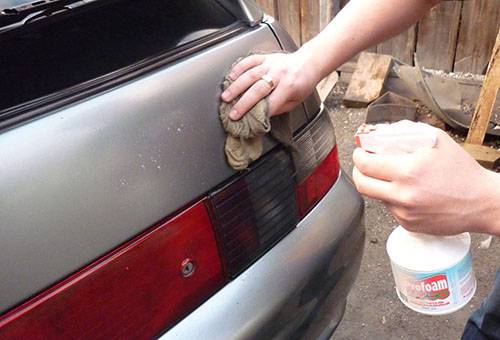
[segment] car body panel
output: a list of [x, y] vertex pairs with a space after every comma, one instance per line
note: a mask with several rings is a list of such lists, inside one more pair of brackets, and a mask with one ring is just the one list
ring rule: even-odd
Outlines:
[[[234, 60], [252, 51], [274, 51], [280, 47], [267, 25], [262, 25], [201, 52], [95, 96], [91, 97], [19, 126], [0, 132], [1, 161], [0, 166], [0, 246], [2, 253], [0, 260], [0, 313], [63, 278], [139, 233], [215, 187], [235, 173], [227, 164], [223, 150], [225, 136], [217, 116], [221, 80]], [[296, 127], [306, 121], [305, 113], [299, 109], [293, 114]], [[269, 150], [274, 144], [266, 138], [265, 150]]]
[[[60, 108], [47, 107], [28, 120], [23, 116], [0, 132], [0, 250], [0, 314], [41, 292], [115, 249], [148, 228], [229, 182], [237, 174], [227, 164], [223, 150], [225, 138], [217, 113], [222, 79], [235, 60], [252, 52], [294, 51], [297, 47], [284, 29], [272, 17], [262, 17], [262, 13], [251, 0], [219, 0], [230, 6], [238, 19], [238, 31], [232, 35], [226, 35], [195, 50], [171, 56], [174, 62], [164, 59], [125, 77], [120, 82], [106, 83], [101, 93], [90, 95], [86, 93], [60, 104]], [[328, 339], [342, 317], [347, 294], [358, 272], [364, 240], [363, 201], [346, 175], [342, 173], [334, 186], [290, 233], [235, 278], [228, 278], [227, 284], [162, 336], [161, 339]], [[296, 132], [321, 112], [317, 92], [291, 113], [291, 126]], [[264, 152], [271, 150], [276, 144], [267, 136], [264, 142]]]
[[364, 243], [364, 226], [362, 221], [363, 201], [345, 174], [342, 174], [337, 182], [311, 212], [299, 223], [297, 227], [279, 243], [244, 272], [160, 338], [161, 340], [186, 339], [289, 339], [293, 338], [314, 339], [328, 339], [340, 320], [344, 309], [345, 299], [358, 271]]

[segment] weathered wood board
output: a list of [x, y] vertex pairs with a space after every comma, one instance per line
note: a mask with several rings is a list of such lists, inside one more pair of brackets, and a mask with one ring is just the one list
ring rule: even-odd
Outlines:
[[483, 145], [475, 144], [469, 144], [466, 143], [461, 146], [475, 159], [483, 166], [490, 169], [499, 166], [500, 158], [500, 151], [491, 148]]
[[320, 29], [320, 5], [318, 0], [300, 0], [301, 31], [301, 43], [303, 44], [308, 41], [319, 33]]
[[500, 24], [500, 2], [497, 0], [476, 0], [472, 1], [464, 1], [455, 60], [454, 67], [455, 71], [483, 74], [487, 66]]
[[320, 26], [320, 30], [324, 29], [330, 22], [333, 18], [339, 11], [340, 9], [340, 1], [338, 0], [318, 0], [319, 2], [319, 16], [320, 20], [319, 24]]
[[444, 1], [432, 9], [418, 24], [418, 36], [416, 49], [418, 61], [420, 65], [428, 68], [448, 71], [452, 71], [454, 62], [462, 4], [461, 2], [455, 1]]
[[[408, 64], [413, 65], [413, 56], [416, 51], [421, 65], [428, 68], [483, 74], [485, 70], [500, 22], [500, 9], [499, 0], [471, 0], [467, 1], [443, 1], [416, 25], [399, 35], [387, 41], [367, 49], [366, 51], [382, 54], [388, 54]], [[350, 0], [256, 0], [264, 9], [266, 13], [272, 15], [282, 23], [285, 28], [299, 46], [313, 37], [330, 22], [333, 18]], [[357, 56], [351, 60], [357, 60]]]
[[469, 131], [467, 136], [466, 143], [473, 144], [482, 144], [485, 136], [492, 113], [500, 85], [500, 32], [499, 30], [496, 40], [489, 65], [481, 91], [474, 115], [472, 119]]
[[285, 1], [278, 1], [278, 5], [279, 19], [280, 22], [288, 32], [299, 47], [301, 44], [301, 20], [300, 15], [301, 11], [300, 6], [300, 0], [289, 0]]
[[349, 1], [350, 0], [340, 0], [340, 8], [343, 8]]
[[415, 51], [416, 35], [416, 26], [412, 26], [411, 28], [395, 37], [377, 45], [376, 50], [378, 54], [385, 54], [390, 55], [396, 58], [409, 65], [413, 65], [413, 56]]
[[263, 9], [265, 13], [274, 17], [277, 18], [277, 13], [275, 5], [276, 4], [274, 0], [256, 0], [256, 3]]
[[359, 57], [356, 68], [345, 94], [343, 101], [346, 106], [351, 107], [365, 107], [371, 102], [376, 99], [381, 95], [385, 81], [389, 74], [392, 63], [392, 57], [387, 55], [381, 55], [367, 52], [363, 52]]

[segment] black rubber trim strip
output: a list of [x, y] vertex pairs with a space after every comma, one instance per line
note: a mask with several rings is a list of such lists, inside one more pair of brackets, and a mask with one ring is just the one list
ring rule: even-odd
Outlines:
[[38, 117], [45, 114], [77, 101], [82, 100], [109, 89], [161, 67], [207, 48], [250, 29], [245, 23], [238, 21], [212, 35], [187, 44], [180, 49], [177, 49], [148, 58], [129, 66], [99, 77], [71, 87], [19, 105], [12, 107], [0, 112], [0, 130], [10, 128], [21, 123]]

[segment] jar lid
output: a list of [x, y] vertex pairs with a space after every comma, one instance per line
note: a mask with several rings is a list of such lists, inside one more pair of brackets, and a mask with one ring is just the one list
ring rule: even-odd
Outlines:
[[443, 270], [452, 267], [462, 260], [469, 252], [471, 241], [470, 233], [463, 233], [458, 235], [448, 236], [439, 236], [410, 232], [399, 225], [389, 236], [386, 246], [388, 254], [392, 262], [403, 268], [413, 271], [427, 272]]

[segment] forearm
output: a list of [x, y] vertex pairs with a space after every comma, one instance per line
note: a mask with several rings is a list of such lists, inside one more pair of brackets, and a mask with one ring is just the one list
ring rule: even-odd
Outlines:
[[316, 68], [315, 72], [318, 81], [330, 73], [342, 64], [361, 51], [400, 33], [412, 26], [431, 8], [440, 0], [351, 0], [323, 31], [314, 38], [302, 46], [298, 53], [313, 61], [312, 65]]

